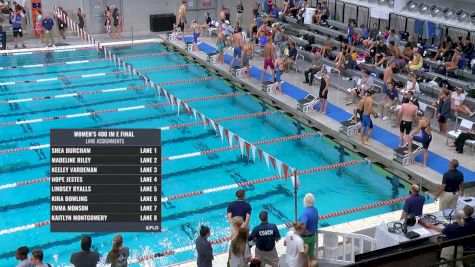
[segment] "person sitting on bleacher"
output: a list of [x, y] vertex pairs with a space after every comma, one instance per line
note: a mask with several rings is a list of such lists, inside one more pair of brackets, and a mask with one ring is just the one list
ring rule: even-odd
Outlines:
[[318, 54], [316, 54], [315, 61], [308, 69], [304, 71], [305, 81], [303, 81], [303, 83], [307, 83], [312, 87], [315, 74], [320, 71], [322, 67], [321, 64], [321, 56]]
[[380, 39], [382, 40], [379, 40], [374, 50], [374, 64], [375, 64], [385, 57], [389, 54], [388, 49], [388, 48], [384, 42], [384, 40]]
[[378, 33], [378, 25], [375, 23], [374, 22], [372, 26], [369, 30], [368, 38], [367, 38], [361, 42], [364, 46], [364, 48], [368, 49], [373, 46], [374, 43], [377, 37]]
[[475, 112], [473, 112], [464, 104], [465, 96], [465, 95], [462, 88], [457, 86], [456, 91], [454, 91], [451, 95], [451, 110], [454, 112], [461, 112], [467, 114], [471, 116], [475, 115]]
[[202, 33], [202, 35], [206, 35], [205, 34], [208, 30], [209, 29], [213, 27], [214, 29], [215, 25], [213, 23], [212, 25], [212, 20], [210, 16], [209, 12], [205, 12], [205, 20], [204, 24], [201, 25]]
[[302, 1], [300, 0], [296, 0], [295, 4], [293, 0], [290, 0], [289, 3], [289, 9], [290, 15], [294, 18], [296, 17], [298, 12], [302, 7]]
[[342, 43], [340, 47], [340, 50], [337, 55], [334, 61], [335, 64], [338, 69], [342, 70], [346, 68], [346, 62], [345, 60], [347, 52], [346, 51], [346, 44], [344, 43]]
[[270, 12], [272, 16], [276, 21], [279, 20], [280, 16], [279, 18], [279, 9], [278, 9], [276, 4], [274, 3], [272, 7], [271, 12]]
[[396, 46], [394, 41], [390, 41], [389, 44], [387, 52], [385, 55], [383, 51], [383, 55], [384, 55], [376, 64], [376, 66], [380, 66], [385, 63], [392, 60], [396, 60], [400, 55], [400, 51], [398, 47]]
[[357, 44], [358, 45], [363, 44], [363, 41], [369, 38], [369, 31], [365, 24], [360, 24], [361, 32], [362, 33], [358, 35]]
[[293, 42], [289, 40], [288, 43], [288, 47], [289, 51], [288, 56], [287, 55], [284, 59], [284, 70], [287, 71], [292, 63], [295, 62], [297, 55], [298, 52], [295, 46], [294, 42]]
[[388, 44], [392, 41], [394, 41], [396, 47], [399, 47], [400, 39], [399, 35], [397, 33], [396, 35], [395, 29], [391, 29], [389, 33], [388, 37], [386, 41], [386, 44]]
[[451, 61], [443, 63], [443, 66], [445, 66], [445, 70], [448, 71], [453, 71], [459, 69], [460, 63], [462, 61], [462, 57], [461, 52], [462, 51], [461, 47], [457, 47], [453, 56]]
[[354, 40], [354, 35], [355, 33], [354, 28], [353, 19], [349, 19], [347, 27], [347, 38], [348, 44], [353, 44]]
[[369, 90], [373, 87], [374, 83], [374, 80], [372, 76], [373, 75], [370, 75], [369, 71], [365, 69], [361, 69], [362, 75], [362, 77], [358, 82], [355, 88], [351, 88], [347, 90], [349, 93], [350, 101], [345, 105], [351, 105], [353, 102], [356, 96], [362, 97], [367, 93], [365, 92]]
[[327, 36], [327, 37], [322, 47], [321, 46], [320, 55], [323, 57], [325, 57], [326, 53], [328, 53], [332, 51], [333, 50], [331, 37], [329, 36]]
[[421, 69], [423, 65], [423, 60], [422, 56], [419, 52], [418, 48], [414, 48], [414, 50], [413, 59], [408, 63], [407, 67], [407, 71], [410, 72], [416, 71]]
[[387, 89], [388, 89], [387, 93], [387, 97], [384, 99], [382, 104], [380, 110], [379, 116], [382, 116], [382, 120], [386, 120], [390, 117], [386, 116], [389, 114], [389, 108], [396, 106], [398, 99], [398, 92], [394, 85], [394, 81], [387, 83]]
[[453, 44], [452, 40], [450, 36], [446, 36], [440, 47], [437, 49], [437, 53], [435, 55], [432, 59], [433, 60], [438, 60], [445, 57], [449, 58], [452, 53], [453, 49]]
[[463, 42], [462, 51], [465, 56], [468, 60], [471, 60], [473, 58], [474, 54], [474, 47], [472, 43], [471, 42], [470, 38], [467, 36], [464, 40]]
[[284, 0], [281, 4], [280, 10], [283, 15], [286, 15], [289, 11], [289, 0]]
[[326, 6], [326, 2], [322, 2], [320, 8], [314, 17], [315, 21], [315, 22], [317, 25], [322, 24], [322, 22], [327, 20], [329, 17], [329, 9], [327, 5]]
[[403, 50], [400, 55], [407, 63], [413, 59], [414, 53], [413, 47], [408, 43], [407, 42]]
[[420, 92], [419, 85], [416, 79], [416, 77], [414, 73], [413, 72], [409, 72], [408, 74], [408, 78], [406, 82], [405, 86], [401, 91], [402, 94], [406, 94], [409, 91], [413, 92], [412, 93], [416, 92]]

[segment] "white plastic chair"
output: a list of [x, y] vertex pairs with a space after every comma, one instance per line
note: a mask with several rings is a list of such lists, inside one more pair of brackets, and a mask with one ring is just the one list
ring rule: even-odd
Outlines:
[[[351, 233], [342, 233], [322, 230], [318, 230], [319, 235], [323, 236], [323, 249], [322, 256], [318, 255], [318, 261], [322, 263], [328, 263], [340, 265], [354, 263], [355, 261], [355, 255], [374, 250], [376, 245], [376, 239], [364, 235]], [[365, 243], [367, 243], [366, 248], [366, 252], [365, 249]]]

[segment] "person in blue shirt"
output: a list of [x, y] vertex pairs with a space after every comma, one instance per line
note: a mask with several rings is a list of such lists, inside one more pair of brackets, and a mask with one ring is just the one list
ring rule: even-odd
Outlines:
[[318, 219], [318, 210], [314, 206], [315, 202], [315, 198], [313, 194], [307, 193], [304, 197], [304, 205], [305, 209], [297, 220], [302, 223], [306, 226], [306, 233], [301, 234], [304, 244], [308, 245], [308, 251], [307, 253], [310, 258], [310, 260], [314, 260], [315, 258], [314, 254], [315, 250], [315, 246], [317, 242]]
[[[442, 229], [432, 224], [425, 224], [426, 227], [436, 231], [445, 235], [449, 239], [453, 239], [471, 235], [475, 234], [475, 221], [473, 217], [474, 208], [470, 205], [466, 205], [463, 209], [456, 211], [454, 216], [455, 222], [449, 224]], [[454, 260], [455, 249], [454, 245], [449, 247], [444, 247], [441, 252], [440, 257], [446, 260]], [[463, 247], [458, 245], [457, 250], [457, 258], [461, 258], [463, 254]], [[458, 261], [454, 266], [463, 266], [462, 262]]]
[[425, 201], [425, 197], [419, 194], [420, 190], [420, 189], [419, 185], [415, 184], [413, 184], [410, 191], [409, 190], [410, 196], [407, 200], [406, 200], [404, 205], [403, 210], [401, 217], [401, 219], [404, 219], [409, 215], [419, 216], [422, 215], [423, 206]]
[[9, 19], [12, 23], [13, 37], [15, 46], [15, 49], [18, 48], [18, 42], [21, 42], [23, 48], [26, 48], [23, 39], [22, 22], [23, 18], [21, 14], [21, 10], [19, 10], [12, 12], [12, 13], [9, 17]]
[[[243, 189], [238, 189], [235, 194], [237, 198], [237, 200], [229, 204], [227, 208], [227, 216], [228, 220], [230, 223], [232, 228], [232, 232], [238, 232], [239, 228], [249, 228], [249, 222], [252, 209], [249, 203], [244, 200], [245, 198], [245, 190]], [[236, 217], [237, 216], [241, 217], [244, 223], [241, 227], [237, 227], [233, 222], [232, 218]]]
[[262, 210], [259, 215], [260, 221], [261, 219], [261, 224], [255, 227], [252, 231], [249, 237], [249, 241], [254, 241], [256, 245], [255, 255], [260, 257], [261, 262], [261, 266], [265, 266], [267, 264], [273, 267], [277, 267], [279, 260], [275, 245], [281, 238], [279, 231], [276, 225], [268, 222], [268, 210]]
[[48, 39], [52, 40], [51, 41], [51, 45], [54, 46], [54, 42], [53, 31], [54, 21], [49, 14], [46, 14], [42, 21], [43, 22], [41, 22], [45, 32], [45, 42], [48, 47]]
[[351, 20], [348, 22], [347, 33], [347, 39], [349, 44], [353, 44], [353, 38], [354, 32], [353, 23]]
[[398, 92], [394, 85], [394, 81], [392, 81], [388, 83], [387, 84], [388, 91], [386, 93], [387, 97], [383, 101], [383, 105], [382, 103], [380, 113], [381, 115], [383, 120], [387, 120], [389, 117], [387, 116], [391, 107], [396, 106], [398, 99]]
[[278, 9], [276, 4], [274, 3], [272, 7], [271, 14], [275, 19], [275, 20], [279, 20], [280, 16], [279, 18], [279, 9]]

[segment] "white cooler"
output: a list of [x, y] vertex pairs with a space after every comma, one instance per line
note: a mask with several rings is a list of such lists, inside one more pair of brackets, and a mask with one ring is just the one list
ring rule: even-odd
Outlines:
[[312, 24], [313, 22], [313, 16], [314, 16], [316, 12], [316, 8], [307, 8], [305, 9], [304, 18], [304, 24]]

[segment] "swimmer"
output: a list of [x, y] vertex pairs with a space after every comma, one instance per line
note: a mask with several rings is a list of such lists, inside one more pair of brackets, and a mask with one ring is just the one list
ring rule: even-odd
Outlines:
[[361, 102], [362, 111], [361, 116], [362, 127], [361, 131], [360, 142], [364, 145], [370, 145], [370, 143], [368, 142], [371, 135], [373, 131], [373, 124], [370, 116], [373, 111], [374, 98], [373, 97], [373, 92], [369, 90], [369, 91], [366, 92], [366, 96], [364, 98]]

